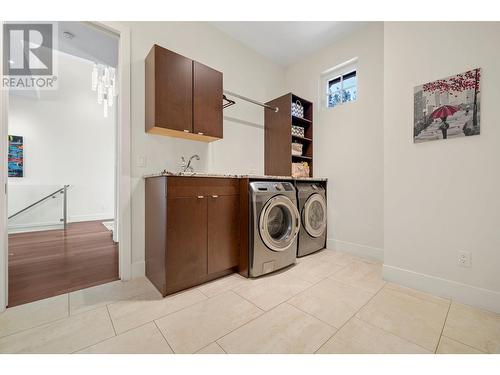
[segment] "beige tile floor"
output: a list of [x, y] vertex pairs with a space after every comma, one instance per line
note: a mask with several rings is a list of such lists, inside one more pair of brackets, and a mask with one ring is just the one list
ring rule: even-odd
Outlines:
[[381, 276], [382, 264], [332, 250], [326, 250], [298, 260], [296, 265], [283, 271], [252, 281], [235, 274], [162, 299], [146, 278], [125, 282], [115, 282], [12, 308], [0, 315], [0, 353], [189, 353], [212, 354], [239, 353], [500, 353], [500, 315], [478, 309], [383, 281]]

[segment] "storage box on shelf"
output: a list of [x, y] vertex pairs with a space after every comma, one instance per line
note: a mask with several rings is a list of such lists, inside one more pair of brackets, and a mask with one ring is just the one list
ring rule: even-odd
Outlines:
[[294, 116], [302, 118], [304, 117], [304, 108], [301, 102], [297, 99], [294, 103], [293, 101], [291, 107], [292, 116]]
[[292, 145], [292, 155], [298, 156], [302, 156], [303, 150], [303, 144], [298, 142], [293, 142]]
[[292, 125], [292, 136], [298, 137], [300, 138], [304, 138], [305, 130], [303, 127]]

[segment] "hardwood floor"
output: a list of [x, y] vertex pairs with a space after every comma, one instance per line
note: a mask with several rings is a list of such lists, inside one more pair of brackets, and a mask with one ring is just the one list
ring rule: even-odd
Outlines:
[[101, 221], [70, 223], [67, 230], [53, 230], [13, 234], [9, 234], [9, 307], [26, 303], [113, 281], [118, 279], [118, 244], [113, 242], [111, 232], [106, 229]]

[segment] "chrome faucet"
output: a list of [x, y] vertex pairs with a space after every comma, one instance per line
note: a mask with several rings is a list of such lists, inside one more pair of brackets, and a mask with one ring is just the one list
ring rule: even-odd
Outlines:
[[181, 158], [182, 164], [181, 162], [182, 173], [188, 172], [192, 173], [194, 172], [194, 168], [191, 166], [192, 160], [193, 158], [197, 160], [201, 160], [200, 159], [199, 155], [195, 154], [190, 157], [188, 162], [187, 163], [183, 155]]

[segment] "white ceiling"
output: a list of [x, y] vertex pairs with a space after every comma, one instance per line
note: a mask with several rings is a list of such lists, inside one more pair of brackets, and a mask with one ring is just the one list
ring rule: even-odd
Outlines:
[[[116, 67], [118, 62], [118, 51], [119, 37], [111, 33], [86, 22], [58, 22], [58, 49], [63, 52], [92, 61]], [[68, 32], [74, 35], [73, 39], [68, 39], [64, 37], [63, 32]]]
[[210, 22], [214, 26], [278, 64], [287, 66], [297, 62], [302, 58], [323, 48], [367, 24], [369, 22], [333, 21], [301, 21], [265, 22], [261, 21], [251, 22], [234, 22]]

